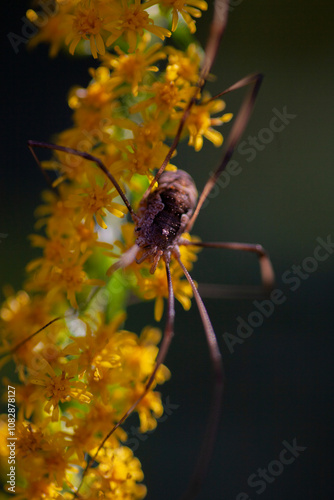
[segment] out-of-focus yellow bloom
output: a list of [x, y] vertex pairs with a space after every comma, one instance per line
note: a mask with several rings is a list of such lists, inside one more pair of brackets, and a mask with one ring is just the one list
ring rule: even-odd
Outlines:
[[191, 98], [193, 94], [193, 89], [190, 87], [185, 87], [181, 88], [176, 85], [175, 82], [166, 80], [162, 82], [155, 82], [151, 87], [144, 90], [155, 95], [146, 99], [133, 106], [130, 111], [134, 113], [142, 112], [152, 106], [155, 108], [154, 115], [155, 119], [162, 115], [165, 119], [169, 118], [176, 119], [176, 112], [184, 108], [186, 104]]
[[105, 47], [103, 39], [101, 35], [101, 30], [108, 30], [105, 20], [100, 15], [98, 9], [98, 2], [86, 0], [82, 0], [77, 6], [72, 16], [72, 24], [70, 33], [65, 37], [65, 43], [69, 45], [69, 52], [73, 55], [78, 43], [82, 40], [89, 40], [91, 52], [94, 58], [98, 58], [98, 54], [104, 55], [105, 51]]
[[166, 55], [162, 49], [162, 45], [158, 43], [151, 46], [148, 45], [151, 37], [145, 33], [142, 39], [138, 44], [138, 48], [132, 54], [128, 54], [121, 49], [120, 47], [116, 46], [115, 51], [117, 55], [106, 54], [103, 58], [103, 64], [113, 69], [112, 76], [112, 80], [120, 84], [129, 84], [134, 96], [138, 96], [138, 87], [143, 81], [145, 76], [150, 72], [158, 72], [158, 67], [153, 65], [153, 64], [162, 59], [166, 59]]
[[59, 417], [59, 403], [69, 402], [74, 399], [82, 403], [89, 403], [91, 400], [92, 394], [87, 391], [87, 386], [82, 382], [73, 380], [73, 374], [68, 375], [63, 371], [58, 376], [49, 363], [45, 360], [42, 361], [41, 368], [46, 373], [39, 373], [31, 367], [30, 370], [32, 374], [29, 380], [32, 383], [42, 387], [38, 392], [39, 396], [48, 402], [44, 406], [44, 411], [51, 414], [53, 421], [58, 421]]
[[133, 452], [128, 447], [123, 447], [112, 449], [108, 444], [100, 451], [98, 456], [99, 466], [91, 470], [88, 477], [88, 481], [91, 486], [90, 492], [88, 498], [93, 500], [99, 496], [99, 492], [103, 491], [104, 497], [111, 500], [117, 498], [121, 499], [142, 500], [146, 495], [146, 486], [137, 483], [143, 480], [143, 475], [139, 460], [133, 456]]
[[48, 322], [51, 318], [50, 311], [50, 303], [42, 297], [31, 297], [25, 290], [20, 291], [7, 297], [0, 310], [0, 316], [2, 323], [2, 339], [7, 338], [15, 345]]
[[134, 3], [130, 4], [125, 0], [121, 0], [121, 6], [116, 4], [114, 12], [114, 19], [106, 25], [106, 29], [112, 32], [106, 41], [106, 45], [109, 46], [117, 40], [123, 34], [129, 45], [129, 54], [135, 51], [138, 36], [142, 37], [144, 34], [144, 29], [155, 35], [163, 40], [167, 37], [171, 37], [171, 33], [168, 29], [161, 27], [155, 25], [153, 20], [145, 10], [157, 2], [154, 0], [149, 0], [141, 4], [141, 0], [135, 0]]
[[[148, 265], [145, 273], [141, 274], [137, 272], [138, 288], [138, 294], [143, 298], [147, 300], [155, 299], [154, 317], [156, 321], [160, 321], [162, 317], [164, 307], [164, 303], [163, 299], [168, 297], [168, 289], [165, 266], [160, 262], [153, 276], [149, 274]], [[183, 279], [183, 273], [180, 267], [173, 266], [171, 270], [175, 298], [181, 303], [185, 310], [189, 310], [191, 306], [192, 290], [187, 280]]]
[[117, 191], [112, 186], [110, 182], [105, 182], [103, 186], [100, 186], [97, 182], [95, 177], [89, 176], [90, 183], [88, 187], [78, 188], [70, 195], [68, 200], [65, 205], [74, 209], [75, 211], [75, 223], [79, 223], [83, 219], [88, 228], [94, 216], [100, 227], [106, 229], [107, 227], [102, 217], [106, 217], [106, 210], [114, 215], [118, 217], [123, 217], [127, 210], [125, 206], [113, 201], [114, 198], [118, 196]]
[[206, 1], [202, 0], [160, 0], [160, 3], [165, 7], [172, 9], [173, 18], [172, 27], [172, 31], [175, 31], [178, 23], [178, 17], [179, 13], [180, 13], [189, 27], [191, 33], [194, 33], [196, 30], [196, 26], [194, 21], [191, 17], [197, 18], [201, 17], [203, 11], [207, 10], [208, 6]]
[[196, 84], [199, 77], [199, 71], [201, 59], [198, 48], [195, 44], [191, 44], [184, 52], [171, 47], [167, 47], [166, 50], [168, 54], [168, 64], [166, 70], [166, 79], [169, 81], [174, 81], [179, 86], [183, 85], [187, 86]]
[[59, 11], [55, 15], [49, 16], [46, 21], [45, 16], [45, 12], [41, 14], [31, 9], [28, 10], [26, 14], [27, 19], [38, 27], [39, 31], [29, 40], [29, 47], [32, 48], [41, 43], [49, 43], [50, 45], [49, 53], [50, 57], [55, 57], [64, 43], [64, 41], [71, 28], [71, 20], [69, 13], [73, 7], [73, 2], [65, 1], [64, 2], [58, 1], [55, 7]]

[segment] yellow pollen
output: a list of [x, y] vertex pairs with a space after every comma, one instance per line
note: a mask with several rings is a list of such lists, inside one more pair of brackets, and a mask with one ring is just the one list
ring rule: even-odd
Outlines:
[[73, 22], [73, 28], [77, 33], [81, 35], [92, 34], [97, 35], [101, 30], [102, 24], [101, 20], [95, 13], [94, 9], [86, 12], [78, 11], [77, 16]]
[[148, 23], [149, 16], [148, 13], [137, 7], [133, 6], [131, 7], [133, 8], [128, 9], [124, 17], [125, 17], [124, 23], [123, 26], [125, 29], [129, 29], [137, 31], [140, 28], [145, 28]]

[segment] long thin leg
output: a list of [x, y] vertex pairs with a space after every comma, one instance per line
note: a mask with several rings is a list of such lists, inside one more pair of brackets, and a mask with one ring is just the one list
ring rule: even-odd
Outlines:
[[3, 353], [5, 355], [9, 353], [13, 353], [15, 352], [22, 347], [22, 346], [33, 338], [48, 327], [49, 326], [55, 322], [61, 319], [65, 319], [67, 317], [65, 316], [60, 316], [53, 319], [46, 324], [42, 327], [27, 337], [22, 340], [7, 351]]
[[220, 418], [224, 385], [224, 374], [223, 365], [219, 348], [215, 334], [209, 317], [203, 302], [191, 277], [181, 260], [179, 254], [175, 252], [174, 254], [178, 261], [187, 279], [191, 286], [199, 311], [205, 331], [213, 369], [214, 377], [214, 384], [210, 412], [202, 445], [192, 479], [186, 492], [181, 500], [190, 500], [195, 497], [202, 484], [206, 474], [212, 454], [219, 424]]
[[[70, 318], [74, 316], [78, 316], [79, 311], [74, 311], [76, 312], [71, 312], [62, 316], [59, 316], [51, 320], [46, 324], [42, 327], [33, 333], [22, 340], [17, 344], [4, 353], [5, 354], [10, 353], [8, 352], [14, 353], [19, 349], [26, 343], [48, 327], [55, 322], [64, 319]], [[84, 310], [88, 307], [90, 303], [94, 298], [100, 289], [100, 287], [96, 287], [90, 294], [88, 298], [85, 302], [79, 309]]]
[[44, 168], [43, 168], [41, 163], [35, 152], [33, 148], [29, 143], [33, 141], [28, 141], [28, 146], [35, 160], [35, 161], [39, 168], [46, 181], [49, 186], [50, 189], [57, 193], [57, 191], [54, 185], [53, 184], [51, 179]]
[[225, 149], [221, 162], [215, 171], [207, 181], [201, 194], [195, 210], [186, 228], [186, 232], [190, 232], [202, 206], [204, 202], [217, 180], [222, 171], [223, 171], [231, 158], [235, 148], [249, 120], [252, 111], [254, 107], [256, 97], [258, 93], [263, 77], [261, 74], [254, 74], [247, 76], [218, 95], [220, 96], [229, 92], [243, 87], [252, 84], [250, 91], [246, 94], [238, 114], [226, 142]]
[[83, 481], [90, 467], [97, 458], [99, 452], [107, 441], [115, 431], [128, 417], [135, 409], [140, 402], [144, 399], [153, 383], [158, 369], [163, 362], [166, 356], [172, 339], [174, 334], [174, 321], [175, 317], [174, 294], [170, 272], [169, 263], [166, 261], [166, 271], [168, 287], [168, 295], [167, 318], [162, 343], [159, 351], [154, 369], [147, 382], [144, 391], [140, 396], [131, 406], [121, 418], [108, 433], [100, 444], [94, 456], [90, 458], [83, 472], [81, 482], [76, 492], [76, 498], [81, 488]]
[[211, 248], [227, 249], [243, 251], [255, 253], [258, 256], [260, 268], [262, 284], [265, 290], [268, 291], [272, 290], [275, 282], [275, 276], [273, 268], [268, 254], [265, 249], [261, 245], [257, 244], [251, 244], [232, 242], [192, 242], [188, 240], [183, 239], [179, 241], [179, 245], [198, 246], [200, 247]]
[[79, 151], [74, 149], [54, 144], [41, 142], [37, 141], [29, 140], [28, 142], [28, 146], [34, 157], [39, 162], [34, 152], [33, 148], [37, 147], [59, 151], [66, 152], [66, 153], [81, 157], [85, 159], [96, 163], [97, 165], [104, 173], [115, 187], [129, 211], [130, 214], [133, 220], [136, 220], [136, 216], [132, 208], [130, 203], [116, 180], [103, 163], [100, 159], [88, 153]]
[[178, 144], [186, 121], [190, 113], [191, 108], [195, 103], [201, 90], [203, 89], [208, 75], [214, 62], [219, 46], [223, 34], [227, 23], [229, 0], [215, 0], [214, 15], [210, 28], [210, 32], [205, 51], [204, 61], [197, 84], [196, 89], [183, 114], [179, 124], [178, 129], [171, 146], [161, 166], [144, 194], [143, 199], [146, 199], [154, 185], [158, 180], [168, 164]]
[[249, 300], [260, 299], [264, 299], [268, 297], [268, 292], [263, 286], [249, 285], [240, 285], [203, 283], [202, 282], [198, 284], [198, 290], [202, 298], [209, 299], [215, 299], [240, 300], [244, 299]]

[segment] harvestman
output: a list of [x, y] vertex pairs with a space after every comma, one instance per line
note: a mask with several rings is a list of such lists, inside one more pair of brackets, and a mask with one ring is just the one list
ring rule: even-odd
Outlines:
[[[144, 391], [123, 416], [104, 438], [94, 456], [89, 459], [83, 474], [81, 483], [75, 495], [77, 496], [83, 480], [102, 447], [114, 432], [134, 410], [150, 389], [158, 369], [165, 359], [174, 333], [174, 295], [170, 269], [171, 256], [177, 260], [191, 287], [197, 304], [204, 328], [209, 349], [214, 375], [214, 382], [211, 406], [204, 439], [192, 480], [182, 500], [194, 498], [198, 492], [206, 473], [213, 448], [219, 421], [224, 382], [223, 366], [220, 351], [213, 328], [204, 304], [192, 279], [180, 258], [179, 246], [185, 245], [236, 250], [255, 253], [259, 261], [263, 290], [268, 291], [272, 288], [274, 281], [274, 274], [269, 257], [261, 245], [230, 242], [191, 242], [182, 238], [182, 234], [191, 230], [202, 206], [221, 173], [225, 168], [249, 120], [262, 80], [262, 75], [254, 74], [247, 76], [217, 95], [212, 100], [234, 90], [250, 85], [250, 89], [244, 99], [227, 140], [221, 162], [207, 182], [198, 200], [196, 186], [190, 175], [182, 170], [174, 172], [163, 172], [177, 146], [185, 123], [192, 107], [196, 103], [198, 95], [205, 85], [208, 74], [213, 64], [226, 23], [229, 2], [225, 0], [216, 0], [214, 15], [206, 48], [204, 62], [196, 90], [181, 119], [176, 136], [164, 161], [142, 198], [138, 212], [134, 212], [128, 199], [115, 179], [99, 159], [87, 153], [57, 145], [34, 141], [28, 141], [28, 145], [38, 164], [40, 164], [33, 149], [37, 147], [60, 151], [75, 155], [96, 163], [112, 183], [118, 192], [127, 208], [134, 223], [137, 238], [135, 243], [112, 267], [111, 271], [125, 267], [135, 261], [139, 264], [145, 260], [149, 260], [151, 264], [151, 273], [153, 274], [161, 258], [165, 263], [168, 291], [167, 319], [162, 342], [154, 369], [146, 384]], [[136, 259], [139, 250], [143, 250], [141, 257]], [[157, 183], [158, 187], [152, 191], [153, 186]], [[44, 329], [47, 325], [33, 335]]]

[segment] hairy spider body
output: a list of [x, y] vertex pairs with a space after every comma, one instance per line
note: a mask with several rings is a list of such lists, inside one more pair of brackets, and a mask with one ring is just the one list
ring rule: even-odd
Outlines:
[[139, 248], [144, 250], [143, 255], [137, 260], [138, 264], [147, 258], [152, 262], [151, 272], [153, 274], [159, 261], [163, 255], [164, 260], [169, 262], [171, 253], [177, 249], [178, 242], [188, 223], [196, 205], [197, 197], [197, 190], [194, 181], [188, 173], [182, 170], [172, 172], [164, 172], [159, 179], [158, 186], [155, 190], [151, 192], [147, 198], [141, 201], [137, 215], [137, 219], [135, 231], [137, 235], [136, 244]]

